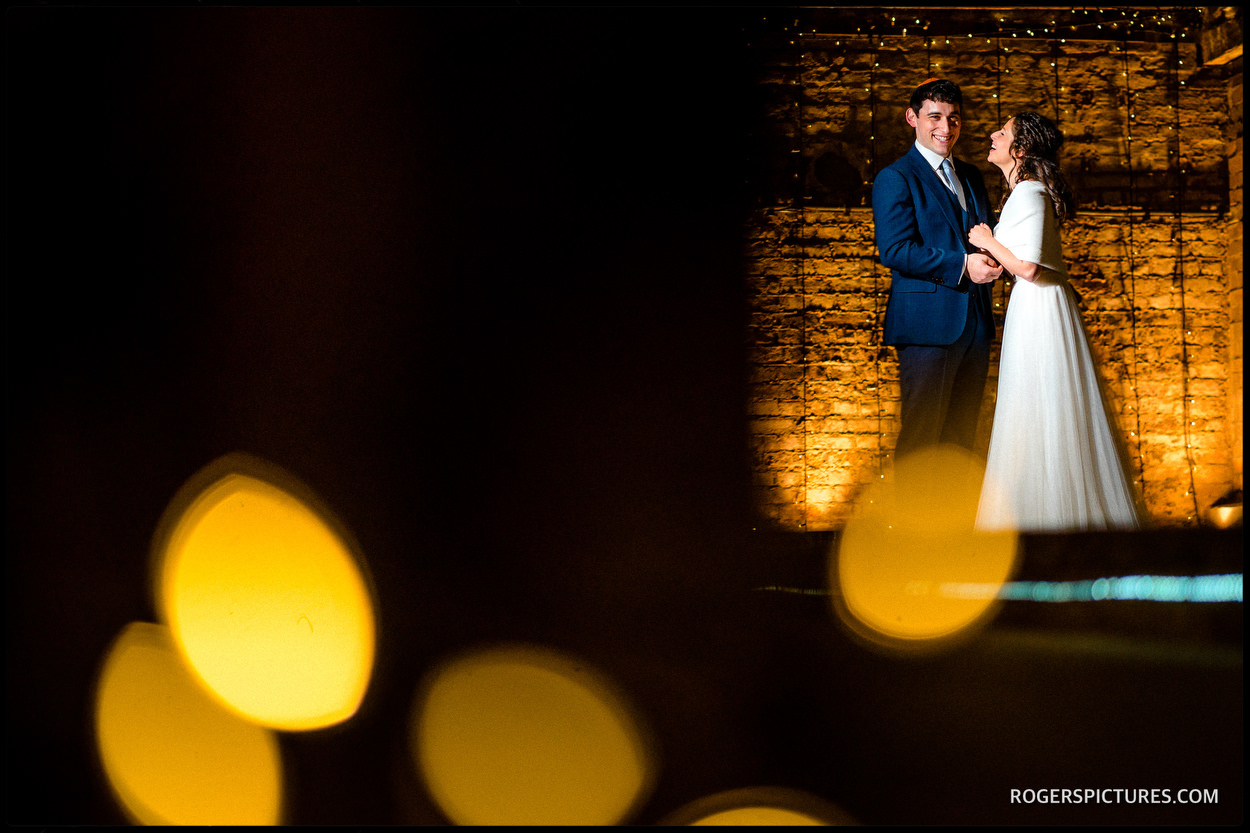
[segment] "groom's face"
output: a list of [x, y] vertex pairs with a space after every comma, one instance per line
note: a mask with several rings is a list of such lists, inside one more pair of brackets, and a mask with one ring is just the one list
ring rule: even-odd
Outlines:
[[915, 129], [917, 141], [924, 147], [944, 157], [949, 157], [960, 134], [961, 120], [959, 104], [924, 100], [918, 112], [908, 109], [906, 113], [907, 123]]

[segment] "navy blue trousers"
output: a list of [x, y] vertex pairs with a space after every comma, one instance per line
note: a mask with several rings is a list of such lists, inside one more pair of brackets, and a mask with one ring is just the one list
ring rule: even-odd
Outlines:
[[987, 378], [993, 327], [986, 325], [988, 293], [970, 292], [967, 319], [964, 330], [957, 341], [947, 346], [913, 345], [897, 345], [901, 394], [901, 425], [895, 451], [895, 460], [917, 450], [938, 444], [953, 444], [974, 451], [979, 416]]

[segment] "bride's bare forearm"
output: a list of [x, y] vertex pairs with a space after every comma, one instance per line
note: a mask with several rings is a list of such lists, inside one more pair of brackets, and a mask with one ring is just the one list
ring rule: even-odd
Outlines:
[[987, 251], [1001, 263], [1003, 268], [1017, 278], [1030, 282], [1035, 280], [1039, 271], [1039, 264], [1019, 259], [1005, 246], [995, 239], [990, 239], [986, 247]]

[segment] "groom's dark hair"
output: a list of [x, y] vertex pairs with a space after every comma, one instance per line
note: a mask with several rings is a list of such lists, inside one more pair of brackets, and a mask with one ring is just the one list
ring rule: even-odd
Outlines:
[[910, 97], [909, 108], [914, 112], [919, 113], [924, 101], [928, 100], [962, 106], [962, 94], [960, 88], [953, 82], [943, 79], [929, 79], [916, 88]]

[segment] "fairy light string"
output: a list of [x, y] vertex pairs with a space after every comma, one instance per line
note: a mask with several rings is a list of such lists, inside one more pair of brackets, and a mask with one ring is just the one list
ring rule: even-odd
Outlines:
[[[909, 10], [907, 15], [892, 14], [890, 10], [873, 7], [879, 21], [866, 25], [874, 38], [913, 39], [918, 36], [916, 30], [929, 39], [930, 46], [940, 36], [946, 41], [962, 32], [965, 38], [1010, 39], [1041, 39], [1063, 35], [1066, 40], [1105, 43], [1116, 35], [1129, 39], [1164, 42], [1174, 36], [1185, 38], [1183, 15], [1192, 16], [1193, 9], [1154, 10], [1155, 14], [1145, 17], [1142, 9], [1124, 8], [1108, 8], [1092, 9], [1071, 10], [1066, 17], [1058, 10], [1047, 25], [1039, 26], [1017, 21], [1010, 22], [1000, 14], [984, 22], [966, 21], [963, 29], [943, 18], [935, 28], [933, 20]], [[855, 32], [849, 31], [849, 25], [844, 18], [836, 25], [847, 25], [848, 29], [832, 29], [822, 32], [815, 26], [810, 30], [813, 37], [831, 37], [864, 33], [865, 25], [856, 26]], [[855, 12], [854, 7], [840, 7], [841, 12]], [[1011, 9], [1000, 9], [1000, 13], [1009, 13]], [[808, 10], [818, 19], [820, 14]]]
[[800, 529], [807, 530], [810, 510], [808, 473], [810, 468], [808, 439], [810, 407], [809, 385], [811, 360], [808, 335], [808, 315], [809, 303], [808, 274], [809, 270], [807, 246], [808, 234], [807, 200], [804, 163], [806, 146], [803, 102], [804, 94], [804, 57], [798, 20], [793, 20], [795, 35], [789, 42], [793, 48], [791, 60], [795, 67], [793, 79], [793, 102], [795, 117], [794, 196], [798, 211], [797, 234], [793, 238], [797, 247], [801, 298], [799, 363], [802, 376], [801, 389], [802, 412], [798, 415], [802, 447], [801, 465], [802, 495], [800, 502]]
[[1002, 62], [1003, 50], [1001, 36], [996, 43], [995, 56], [995, 67], [996, 89], [994, 96], [996, 108], [996, 122], [999, 126], [1003, 123], [1002, 112], [1002, 77], [1003, 71]]
[[1180, 317], [1182, 392], [1181, 406], [1186, 458], [1189, 484], [1186, 494], [1192, 504], [1193, 514], [1189, 517], [1190, 521], [1202, 522], [1201, 514], [1197, 500], [1195, 477], [1196, 464], [1193, 449], [1193, 422], [1188, 341], [1189, 325], [1186, 294], [1184, 260], [1184, 232], [1183, 209], [1185, 198], [1186, 171], [1181, 158], [1181, 87], [1179, 43], [1174, 40], [1172, 46], [1171, 76], [1176, 83], [1171, 87], [1174, 95], [1173, 114], [1173, 130], [1177, 151], [1177, 191], [1175, 197], [1175, 235], [1176, 254], [1174, 263], [1173, 284], [1177, 292]]
[[1059, 64], [1061, 50], [1057, 35], [1051, 38], [1051, 66], [1054, 71], [1054, 121], [1061, 130], [1063, 125], [1060, 113], [1060, 94], [1061, 92]]
[[[1010, 288], [1012, 281], [1004, 280], [996, 281], [992, 289], [992, 294], [997, 294], [999, 299], [995, 301], [995, 309], [1003, 309], [1002, 315], [1005, 319], [1005, 308], [1009, 303]], [[996, 81], [995, 91], [993, 95], [997, 106], [997, 122], [995, 129], [1002, 125], [1001, 103], [1002, 99], [1002, 74], [997, 70], [1001, 47], [1001, 42], [995, 54], [996, 66], [996, 71], [995, 75]]]
[[[883, 313], [881, 305], [885, 291], [882, 285], [882, 269], [874, 259], [867, 261], [873, 277], [874, 311], [871, 343], [874, 354], [874, 384], [877, 427], [877, 457], [878, 477], [883, 479], [886, 465], [887, 452], [882, 441], [884, 416], [881, 390], [882, 386], [881, 357], [885, 347], [884, 342]], [[877, 156], [876, 149], [877, 127], [876, 72], [878, 57], [874, 41], [870, 40], [869, 84], [868, 91], [870, 129], [868, 166], [869, 170], [869, 183], [875, 180], [877, 169]]]
[[1139, 354], [1136, 283], [1135, 212], [1136, 198], [1133, 159], [1133, 104], [1126, 31], [1122, 48], [1125, 85], [1126, 139], [1126, 162], [1128, 169], [1129, 202], [1127, 214], [1128, 218], [1128, 245], [1127, 280], [1124, 284], [1128, 287], [1131, 358], [1128, 365], [1133, 403], [1134, 429], [1131, 433], [1136, 441], [1136, 461], [1138, 472], [1137, 482], [1144, 496], [1147, 486], [1145, 474], [1144, 439], [1142, 435]]

